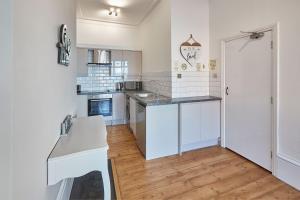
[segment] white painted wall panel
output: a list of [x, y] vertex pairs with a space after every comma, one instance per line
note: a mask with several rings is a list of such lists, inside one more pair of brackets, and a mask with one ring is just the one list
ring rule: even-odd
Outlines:
[[[14, 116], [13, 151], [12, 155], [13, 159], [13, 179], [12, 189], [13, 199], [32, 200], [55, 200], [59, 189], [59, 184], [52, 187], [47, 187], [47, 158], [55, 144], [60, 134], [60, 124], [67, 114], [73, 114], [76, 108], [76, 23], [75, 19], [76, 15], [75, 0], [45, 0], [41, 1], [31, 0], [13, 0], [13, 54], [14, 76]], [[56, 45], [58, 41], [58, 31], [62, 23], [67, 24], [72, 43], [71, 56], [71, 62], [69, 67], [57, 64], [58, 51]]]
[[280, 179], [289, 184], [290, 184], [299, 189], [300, 187], [300, 174], [299, 172], [300, 168], [299, 164], [294, 164], [280, 157], [278, 157], [278, 159], [277, 166], [279, 170], [277, 175]]
[[13, 114], [13, 77], [12, 54], [12, 9], [11, 0], [4, 0], [0, 2], [0, 92], [1, 90], [0, 97], [0, 164], [0, 198], [2, 199], [11, 200], [11, 170], [12, 166], [11, 159], [11, 150], [12, 144], [11, 142], [13, 130], [13, 124], [12, 120]]

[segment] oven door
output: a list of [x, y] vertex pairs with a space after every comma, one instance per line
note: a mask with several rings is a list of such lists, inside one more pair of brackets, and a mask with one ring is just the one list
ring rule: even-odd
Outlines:
[[92, 116], [101, 115], [105, 117], [113, 116], [112, 115], [112, 98], [103, 98], [99, 99], [89, 99], [88, 102], [88, 116]]

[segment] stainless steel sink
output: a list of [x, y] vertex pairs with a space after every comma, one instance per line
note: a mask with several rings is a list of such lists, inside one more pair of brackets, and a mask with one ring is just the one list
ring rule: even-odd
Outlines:
[[154, 94], [150, 93], [140, 93], [138, 94], [137, 95], [137, 96], [142, 98], [146, 98]]

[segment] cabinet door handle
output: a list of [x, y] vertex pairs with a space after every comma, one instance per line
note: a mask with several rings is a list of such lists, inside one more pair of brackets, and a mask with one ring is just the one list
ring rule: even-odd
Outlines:
[[229, 87], [226, 87], [226, 94], [228, 97], [229, 93]]

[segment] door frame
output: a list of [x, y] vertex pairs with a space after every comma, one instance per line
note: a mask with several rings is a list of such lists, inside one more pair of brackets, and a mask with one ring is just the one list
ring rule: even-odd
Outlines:
[[[273, 49], [272, 56], [272, 89], [271, 89], [273, 99], [271, 119], [272, 126], [271, 129], [271, 149], [272, 153], [271, 164], [271, 171], [273, 175], [277, 176], [277, 161], [278, 139], [278, 109], [279, 111], [278, 105], [278, 101], [279, 87], [278, 83], [279, 65], [279, 23], [271, 25], [253, 30], [253, 32], [268, 31], [272, 32]], [[226, 47], [226, 43], [235, 40], [240, 39], [244, 37], [249, 36], [249, 34], [241, 34], [243, 33], [237, 35], [223, 39], [221, 41], [221, 95], [222, 99], [221, 108], [221, 146], [226, 148], [225, 117], [226, 107], [225, 109], [226, 97], [225, 91], [226, 83], [225, 71], [226, 67], [225, 60]]]

